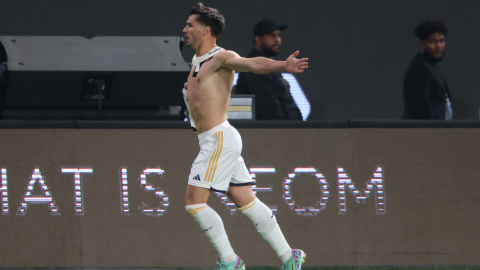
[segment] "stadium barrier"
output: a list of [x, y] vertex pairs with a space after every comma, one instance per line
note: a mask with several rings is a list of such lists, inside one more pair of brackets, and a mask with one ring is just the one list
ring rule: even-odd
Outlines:
[[[351, 121], [281, 123], [269, 122], [234, 122], [243, 138], [243, 156], [254, 180], [257, 196], [271, 208], [292, 248], [302, 248], [308, 255], [306, 265], [480, 265], [480, 230], [479, 177], [480, 130], [478, 122], [461, 122]], [[137, 122], [53, 121], [46, 122], [0, 121], [0, 160], [2, 213], [0, 217], [0, 267], [214, 267], [218, 256], [206, 237], [184, 208], [184, 194], [191, 165], [199, 149], [196, 136], [185, 123]], [[242, 215], [225, 196], [213, 193], [208, 203], [221, 215], [235, 251], [251, 266], [279, 266], [279, 259], [257, 232], [250, 220]]]

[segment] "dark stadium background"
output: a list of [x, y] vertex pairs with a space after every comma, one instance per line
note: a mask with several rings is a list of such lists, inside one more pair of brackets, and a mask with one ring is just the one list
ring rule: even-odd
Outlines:
[[[253, 27], [258, 20], [268, 17], [279, 23], [286, 23], [289, 27], [283, 34], [283, 49], [277, 59], [284, 59], [297, 48], [305, 56], [310, 58], [309, 71], [297, 76], [311, 104], [312, 110], [309, 120], [366, 119], [400, 119], [403, 112], [402, 89], [403, 76], [409, 62], [418, 50], [418, 41], [414, 36], [414, 27], [425, 19], [439, 19], [447, 25], [449, 32], [447, 39], [447, 53], [441, 65], [453, 94], [454, 119], [478, 119], [479, 109], [480, 56], [478, 52], [480, 21], [478, 14], [480, 2], [475, 0], [392, 0], [388, 1], [370, 0], [321, 1], [315, 0], [288, 1], [282, 0], [248, 0], [234, 1], [208, 0], [203, 3], [218, 8], [226, 17], [226, 29], [219, 39], [217, 44], [245, 56], [251, 48]], [[180, 36], [191, 7], [197, 1], [157, 0], [72, 0], [68, 1], [52, 0], [33, 1], [17, 0], [1, 0], [0, 5], [0, 35], [49, 35], [93, 37], [98, 36]], [[192, 56], [192, 51], [185, 51], [185, 55]]]

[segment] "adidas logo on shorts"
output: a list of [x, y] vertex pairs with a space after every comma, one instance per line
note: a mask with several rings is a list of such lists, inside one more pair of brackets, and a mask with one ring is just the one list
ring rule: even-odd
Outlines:
[[192, 179], [200, 181], [201, 180], [199, 175], [196, 176]]

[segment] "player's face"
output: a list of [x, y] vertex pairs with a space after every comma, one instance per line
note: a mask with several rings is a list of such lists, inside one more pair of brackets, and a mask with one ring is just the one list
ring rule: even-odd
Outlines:
[[204, 26], [197, 22], [196, 18], [200, 15], [196, 14], [192, 14], [194, 15], [190, 15], [183, 30], [184, 35], [186, 39], [186, 45], [192, 48], [198, 47], [201, 42], [202, 31], [203, 31]]
[[280, 51], [280, 48], [282, 39], [281, 38], [281, 34], [280, 30], [276, 30], [268, 34], [264, 34], [261, 38], [262, 45], [261, 43], [261, 45], [263, 52], [269, 56], [273, 56], [277, 55]]
[[437, 32], [437, 33], [432, 34], [425, 39], [420, 41], [421, 48], [422, 48], [424, 52], [429, 53], [432, 57], [437, 58], [441, 58], [443, 55], [445, 47], [445, 38], [443, 34]]

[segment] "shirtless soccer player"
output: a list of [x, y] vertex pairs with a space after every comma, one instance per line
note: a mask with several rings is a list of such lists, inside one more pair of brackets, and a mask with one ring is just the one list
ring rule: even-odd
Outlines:
[[225, 23], [223, 16], [215, 9], [197, 3], [193, 8], [184, 29], [187, 45], [195, 50], [196, 54], [193, 59], [193, 65], [183, 91], [191, 122], [198, 134], [200, 151], [192, 166], [185, 197], [187, 211], [199, 224], [221, 257], [220, 269], [246, 269], [243, 260], [236, 255], [230, 243], [220, 216], [206, 204], [211, 191], [225, 192], [242, 213], [252, 220], [258, 231], [276, 252], [283, 263], [282, 269], [300, 269], [306, 255], [302, 250], [291, 249], [284, 237], [271, 210], [254, 195], [251, 185], [254, 183], [241, 156], [242, 144], [241, 138], [236, 129], [229, 124], [226, 114], [229, 104], [234, 75], [235, 71], [261, 73], [282, 72], [299, 73], [308, 67], [307, 59], [296, 59], [298, 51], [293, 54], [285, 61], [275, 61], [265, 58], [243, 58], [234, 52], [216, 46], [216, 40], [222, 31]]

